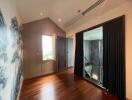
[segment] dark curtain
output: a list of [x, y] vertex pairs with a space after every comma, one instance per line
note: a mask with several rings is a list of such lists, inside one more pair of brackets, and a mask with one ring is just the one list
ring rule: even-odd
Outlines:
[[76, 43], [75, 56], [75, 63], [74, 74], [81, 77], [83, 76], [83, 32], [79, 32], [81, 33], [77, 33], [76, 36]]
[[66, 38], [62, 37], [59, 37], [58, 35], [56, 42], [56, 56], [57, 62], [56, 60], [57, 64], [56, 63], [57, 66], [57, 71], [60, 72], [66, 69]]
[[104, 70], [104, 75], [103, 84], [106, 89], [111, 93], [116, 96], [117, 96], [118, 100], [125, 100], [126, 95], [125, 94], [125, 50], [125, 35], [124, 28], [125, 28], [124, 24], [124, 20], [125, 20], [124, 16], [119, 18], [118, 18], [114, 20], [104, 24], [103, 29], [103, 34], [104, 42], [103, 40], [104, 48], [104, 52], [103, 63], [104, 67], [103, 72]]

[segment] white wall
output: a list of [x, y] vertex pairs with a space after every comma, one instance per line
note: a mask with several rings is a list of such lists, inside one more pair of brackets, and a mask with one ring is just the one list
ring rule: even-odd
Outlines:
[[[132, 83], [132, 1], [130, 0], [126, 0], [126, 2], [113, 9], [111, 7], [111, 10], [105, 13], [100, 13], [100, 15], [95, 15], [89, 19], [88, 17], [83, 19], [78, 22], [70, 29], [68, 33], [71, 34], [73, 34], [88, 28], [96, 25], [109, 20], [122, 15], [126, 15], [126, 41], [125, 40], [126, 44], [126, 90], [127, 98], [131, 99], [132, 100], [132, 85], [131, 87]], [[95, 17], [96, 16], [98, 17]]]

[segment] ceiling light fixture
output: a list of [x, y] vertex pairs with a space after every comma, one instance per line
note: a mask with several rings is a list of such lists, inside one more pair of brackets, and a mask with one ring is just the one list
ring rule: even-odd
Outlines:
[[57, 20], [60, 22], [62, 22], [62, 19], [60, 18]]
[[45, 14], [42, 12], [41, 11], [40, 16], [43, 16]]

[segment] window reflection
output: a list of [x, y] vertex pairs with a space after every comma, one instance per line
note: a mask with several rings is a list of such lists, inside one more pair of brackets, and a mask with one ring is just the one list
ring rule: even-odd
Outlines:
[[103, 27], [101, 27], [88, 31], [84, 32], [83, 38], [84, 40], [84, 78], [89, 79], [87, 80], [93, 81], [93, 82], [101, 85], [103, 81]]

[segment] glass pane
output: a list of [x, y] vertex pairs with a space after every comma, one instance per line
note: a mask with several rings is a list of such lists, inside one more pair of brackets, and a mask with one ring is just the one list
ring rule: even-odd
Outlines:
[[44, 35], [42, 37], [42, 48], [43, 54], [42, 52], [43, 56], [43, 60], [48, 60], [53, 59], [53, 41], [52, 36], [48, 36]]
[[101, 27], [85, 32], [84, 33], [84, 38], [83, 36], [84, 42], [84, 76], [85, 78], [90, 80], [94, 82], [94, 83], [101, 84], [102, 84], [103, 80], [103, 27]]

